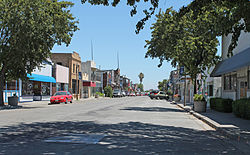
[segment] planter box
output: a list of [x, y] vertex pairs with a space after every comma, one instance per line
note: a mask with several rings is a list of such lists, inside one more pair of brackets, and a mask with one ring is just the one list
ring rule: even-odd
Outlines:
[[180, 102], [180, 97], [174, 97], [174, 101], [178, 102], [179, 100]]
[[204, 101], [194, 101], [194, 111], [199, 112], [206, 112], [206, 102]]
[[38, 96], [33, 96], [33, 101], [41, 101], [42, 100], [42, 96], [40, 95]]
[[14, 96], [10, 97], [8, 97], [8, 105], [13, 106], [17, 106], [18, 104], [18, 97]]

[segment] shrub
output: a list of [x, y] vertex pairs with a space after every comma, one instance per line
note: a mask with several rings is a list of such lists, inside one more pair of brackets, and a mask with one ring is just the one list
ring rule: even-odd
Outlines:
[[104, 95], [104, 94], [100, 92], [96, 92], [97, 95], [103, 97]]
[[104, 89], [105, 96], [108, 97], [113, 97], [113, 91], [111, 87], [110, 86], [106, 86]]
[[244, 118], [246, 119], [250, 119], [250, 98], [247, 99], [246, 97], [245, 99], [241, 99], [234, 101], [233, 106], [233, 113], [238, 117]]
[[213, 109], [217, 111], [231, 113], [232, 111], [232, 106], [233, 100], [229, 99], [217, 98], [211, 98], [210, 101], [210, 105], [211, 109]]
[[194, 101], [205, 101], [205, 99], [203, 95], [202, 94], [198, 95], [200, 94], [195, 94], [194, 97]]
[[212, 109], [216, 109], [216, 100], [220, 98], [211, 98], [210, 101], [210, 108]]

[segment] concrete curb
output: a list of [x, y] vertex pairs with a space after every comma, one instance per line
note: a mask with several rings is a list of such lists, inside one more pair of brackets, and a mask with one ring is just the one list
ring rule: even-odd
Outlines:
[[239, 131], [237, 132], [236, 128], [231, 127], [229, 128], [224, 126], [205, 116], [192, 110], [192, 108], [187, 106], [185, 107], [181, 104], [175, 103], [176, 105], [190, 114], [199, 119], [213, 128], [221, 133], [225, 136], [233, 140], [237, 140], [236, 141], [245, 143], [249, 145], [250, 145], [250, 141], [249, 137], [242, 135], [241, 134]]

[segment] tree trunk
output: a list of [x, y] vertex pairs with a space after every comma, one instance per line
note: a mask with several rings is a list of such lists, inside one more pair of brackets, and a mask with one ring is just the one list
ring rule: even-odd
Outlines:
[[5, 75], [4, 77], [5, 71], [4, 70], [6, 69], [3, 68], [0, 73], [0, 106], [4, 106], [4, 101], [3, 94], [5, 82]]
[[197, 94], [197, 80], [195, 76], [194, 83], [194, 95]]

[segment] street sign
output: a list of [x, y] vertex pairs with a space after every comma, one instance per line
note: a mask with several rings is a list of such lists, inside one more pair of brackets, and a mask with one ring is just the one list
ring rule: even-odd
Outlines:
[[82, 80], [82, 73], [81, 72], [77, 72], [79, 73], [79, 80]]
[[184, 73], [184, 66], [181, 66], [180, 69], [180, 75], [183, 75]]

